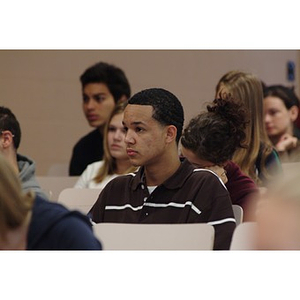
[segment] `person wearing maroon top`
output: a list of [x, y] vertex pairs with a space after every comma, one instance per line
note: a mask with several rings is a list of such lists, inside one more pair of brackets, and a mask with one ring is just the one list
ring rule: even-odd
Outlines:
[[196, 168], [207, 168], [217, 173], [224, 183], [231, 197], [232, 204], [240, 205], [244, 211], [244, 221], [252, 219], [252, 203], [259, 191], [258, 187], [251, 178], [243, 173], [238, 165], [230, 160], [238, 147], [248, 147], [243, 144], [245, 137], [244, 129], [247, 123], [247, 116], [242, 104], [239, 104], [229, 98], [224, 99], [215, 99], [212, 104], [207, 106], [207, 111], [201, 113], [191, 120], [184, 131], [181, 140], [182, 147], [181, 152]]
[[233, 232], [236, 226], [229, 194], [220, 178], [214, 172], [205, 169], [195, 170], [194, 166], [186, 159], [181, 160], [178, 155], [178, 145], [182, 131], [184, 119], [183, 107], [175, 95], [161, 88], [152, 88], [141, 91], [128, 100], [124, 113], [123, 124], [126, 132], [125, 141], [128, 155], [132, 164], [140, 167], [136, 173], [120, 176], [110, 181], [102, 191], [89, 214], [94, 222], [145, 223], [207, 223], [214, 226], [215, 232], [214, 249], [229, 249]]
[[244, 214], [243, 221], [253, 221], [254, 215], [252, 210], [255, 202], [259, 193], [259, 190], [257, 186], [251, 178], [243, 173], [239, 166], [235, 163], [229, 160], [224, 167], [226, 174], [228, 180], [225, 185], [230, 195], [232, 203], [241, 206], [243, 209]]

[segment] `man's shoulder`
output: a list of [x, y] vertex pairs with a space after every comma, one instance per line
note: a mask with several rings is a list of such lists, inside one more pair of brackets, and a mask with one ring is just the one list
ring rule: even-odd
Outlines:
[[191, 176], [189, 176], [188, 180], [189, 184], [196, 185], [202, 189], [209, 189], [217, 191], [219, 186], [220, 187], [222, 186], [221, 190], [222, 189], [227, 190], [227, 189], [223, 182], [217, 174], [209, 169], [195, 168], [192, 173]]
[[193, 190], [197, 186], [203, 185], [206, 181], [211, 182], [215, 182], [220, 180], [218, 176], [212, 171], [208, 169], [198, 168], [197, 168], [190, 163], [187, 159], [182, 159], [181, 161], [181, 165], [180, 167], [174, 175], [166, 181], [166, 185], [169, 187], [174, 187], [174, 186], [182, 188], [189, 188], [192, 186]]
[[123, 185], [127, 187], [129, 183], [133, 181], [136, 178], [137, 174], [138, 173], [129, 173], [127, 174], [119, 175], [111, 180], [107, 185], [108, 186]]
[[211, 170], [209, 169], [199, 168], [195, 168], [191, 174], [191, 177], [194, 178], [208, 178], [212, 180], [219, 180], [219, 178], [217, 174]]

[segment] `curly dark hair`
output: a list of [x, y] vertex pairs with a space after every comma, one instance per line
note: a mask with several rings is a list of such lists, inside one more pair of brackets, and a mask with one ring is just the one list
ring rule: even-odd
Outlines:
[[247, 148], [243, 143], [245, 139], [245, 129], [248, 122], [248, 117], [246, 111], [241, 103], [234, 101], [229, 94], [226, 98], [214, 100], [211, 105], [207, 105], [207, 112], [201, 113], [192, 119], [184, 130], [181, 141], [182, 145], [196, 154], [200, 158], [211, 162], [217, 165], [219, 165], [231, 159], [237, 148]]
[[151, 105], [153, 108], [153, 113], [152, 117], [156, 120], [163, 125], [173, 125], [177, 128], [177, 132], [176, 141], [178, 143], [180, 139], [182, 132], [184, 120], [184, 111], [181, 103], [177, 97], [173, 94], [165, 89], [159, 88], [150, 88], [137, 93], [128, 100], [128, 104], [147, 105]]

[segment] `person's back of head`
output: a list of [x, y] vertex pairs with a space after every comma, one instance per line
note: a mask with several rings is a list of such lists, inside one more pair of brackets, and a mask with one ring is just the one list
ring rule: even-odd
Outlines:
[[10, 166], [9, 162], [1, 155], [0, 156], [0, 219], [0, 236], [3, 241], [5, 241], [7, 232], [15, 229], [22, 225], [29, 211], [31, 210], [33, 202], [33, 194], [29, 193], [26, 195], [22, 194], [21, 184], [17, 176]]
[[123, 70], [111, 64], [109, 64], [104, 62], [100, 62], [93, 65], [84, 71], [84, 73], [80, 76], [80, 80], [83, 88], [90, 83], [102, 83], [106, 85], [113, 96], [116, 104], [124, 95], [128, 99], [131, 94], [131, 90], [129, 82]]
[[218, 83], [216, 87], [216, 99], [219, 95], [222, 97], [223, 92], [230, 93], [233, 98], [242, 102], [245, 106], [249, 112], [252, 117], [254, 122], [256, 123], [255, 126], [261, 125], [262, 120], [263, 116], [263, 105], [262, 107], [263, 91], [262, 82], [253, 74], [235, 70], [229, 72], [222, 76]]
[[19, 147], [21, 139], [21, 130], [20, 125], [17, 119], [10, 109], [7, 108], [1, 105], [0, 110], [0, 132], [2, 135], [4, 131], [10, 131], [13, 137], [13, 141], [16, 151]]
[[261, 198], [255, 215], [258, 228], [258, 250], [300, 250], [300, 184], [300, 174], [298, 168], [289, 169], [289, 172], [278, 178], [271, 183], [268, 188], [260, 197]]
[[184, 130], [181, 140], [183, 147], [190, 150], [203, 160], [209, 161], [217, 165], [221, 165], [231, 159], [236, 149], [246, 147], [243, 143], [245, 139], [245, 130], [248, 120], [248, 116], [243, 106], [227, 97], [224, 99], [215, 99], [212, 104], [207, 106], [207, 111], [199, 114], [191, 120]]
[[294, 88], [295, 87], [290, 88], [282, 85], [273, 85], [269, 86], [265, 86], [263, 92], [264, 98], [265, 98], [269, 96], [276, 97], [280, 98], [283, 102], [287, 109], [289, 109], [294, 106], [295, 106], [299, 107], [299, 103], [300, 103], [299, 99], [295, 93]]
[[264, 124], [263, 103], [263, 86], [261, 80], [254, 75], [255, 74], [234, 70], [223, 75], [216, 86], [216, 95], [221, 97], [225, 94], [230, 94], [237, 101], [243, 103], [249, 114], [249, 123], [245, 130], [246, 136], [245, 142], [249, 148], [247, 149], [238, 148], [233, 159], [241, 168], [245, 173], [255, 180], [259, 182], [255, 169], [255, 164], [262, 150], [262, 156], [260, 160], [261, 170], [267, 176], [264, 165], [266, 157], [272, 152], [272, 144], [268, 137]]
[[181, 103], [175, 95], [168, 91], [162, 88], [150, 88], [139, 92], [134, 95], [128, 100], [128, 104], [139, 105], [149, 105], [153, 107], [153, 113], [152, 117], [162, 125], [173, 125], [177, 128], [177, 132], [176, 141], [178, 143], [181, 136], [183, 127], [184, 119], [184, 111]]

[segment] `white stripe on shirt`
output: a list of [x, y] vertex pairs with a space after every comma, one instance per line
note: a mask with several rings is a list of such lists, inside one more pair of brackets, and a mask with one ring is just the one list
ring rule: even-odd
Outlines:
[[187, 205], [190, 205], [193, 210], [198, 214], [201, 214], [201, 211], [190, 201], [186, 201], [188, 202], [181, 204], [183, 203], [177, 203], [173, 202], [167, 203], [155, 203], [147, 202], [144, 204], [145, 206], [156, 207], [166, 207], [171, 206], [179, 208], [183, 208]]
[[134, 211], [142, 210], [143, 206], [156, 207], [166, 207], [170, 206], [179, 208], [183, 208], [187, 205], [190, 205], [193, 210], [198, 214], [201, 214], [201, 211], [190, 201], [185, 202], [187, 203], [177, 203], [173, 202], [167, 203], [159, 203], [145, 202], [144, 205], [135, 207], [129, 204], [127, 204], [120, 206], [107, 206], [106, 205], [105, 210], [122, 210], [128, 208], [132, 209]]
[[215, 225], [222, 224], [228, 222], [232, 222], [236, 223], [236, 222], [235, 218], [227, 218], [225, 219], [214, 221], [206, 223], [210, 225]]
[[107, 206], [106, 205], [105, 210], [120, 210], [128, 208], [132, 209], [133, 211], [137, 211], [142, 209], [143, 208], [143, 204], [142, 206], [134, 207], [129, 204], [125, 204], [127, 205], [119, 206]]

